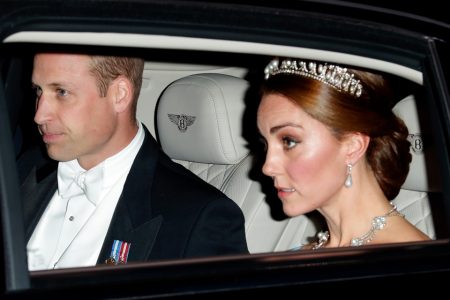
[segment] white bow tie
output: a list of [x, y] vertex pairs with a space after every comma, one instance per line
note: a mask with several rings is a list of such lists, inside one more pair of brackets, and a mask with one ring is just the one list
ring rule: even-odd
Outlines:
[[71, 198], [76, 196], [85, 195], [89, 201], [93, 203], [94, 205], [98, 203], [102, 191], [103, 177], [103, 163], [87, 171], [86, 171], [80, 167], [77, 161], [72, 161], [68, 162], [60, 162], [58, 166], [58, 188], [60, 196], [64, 198]]

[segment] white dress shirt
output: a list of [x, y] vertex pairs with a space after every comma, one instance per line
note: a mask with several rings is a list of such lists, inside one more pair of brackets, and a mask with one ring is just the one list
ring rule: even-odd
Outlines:
[[28, 267], [30, 271], [48, 269], [74, 267], [95, 266], [105, 238], [116, 206], [123, 189], [124, 184], [133, 162], [143, 142], [145, 134], [141, 123], [138, 121], [139, 127], [137, 134], [128, 146], [113, 156], [87, 171], [81, 167], [76, 159], [68, 162], [59, 162], [58, 167], [58, 189], [52, 198], [37, 225], [27, 245]]

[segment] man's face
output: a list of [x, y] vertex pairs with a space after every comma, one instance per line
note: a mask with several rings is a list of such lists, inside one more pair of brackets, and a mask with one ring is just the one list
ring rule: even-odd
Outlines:
[[77, 159], [85, 169], [89, 169], [110, 156], [117, 128], [117, 115], [113, 106], [113, 95], [109, 88], [106, 97], [101, 97], [94, 77], [90, 72], [90, 57], [85, 55], [45, 53], [35, 55], [32, 82], [36, 90], [36, 111], [34, 120], [37, 124], [50, 157], [58, 161], [66, 161]]

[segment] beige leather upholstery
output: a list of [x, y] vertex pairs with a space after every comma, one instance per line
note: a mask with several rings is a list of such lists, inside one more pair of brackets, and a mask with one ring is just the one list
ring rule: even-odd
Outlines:
[[[156, 117], [158, 138], [164, 151], [173, 159], [222, 191], [240, 206], [244, 214], [246, 222], [246, 232], [249, 251], [253, 253], [276, 251], [281, 251], [292, 248], [300, 243], [306, 243], [306, 237], [315, 235], [316, 229], [310, 221], [304, 216], [289, 219], [275, 220], [272, 216], [271, 208], [267, 202], [260, 183], [249, 178], [249, 172], [252, 167], [252, 158], [249, 154], [246, 140], [242, 136], [243, 126], [242, 122], [245, 105], [244, 101], [248, 87], [248, 82], [243, 79], [221, 74], [199, 74], [185, 77], [172, 83], [163, 93], [159, 100]], [[169, 115], [196, 117], [194, 121], [183, 132]]]
[[[309, 239], [314, 237], [318, 229], [308, 217], [300, 216], [293, 218], [275, 218], [260, 182], [251, 179], [249, 173], [252, 167], [252, 158], [249, 153], [246, 140], [242, 136], [243, 126], [242, 121], [245, 108], [245, 100], [248, 84], [244, 79], [221, 74], [197, 74], [180, 79], [172, 83], [161, 95], [157, 109], [157, 129], [158, 137], [163, 149], [170, 157], [222, 191], [239, 205], [244, 214], [246, 222], [246, 232], [249, 250], [252, 253], [288, 250], [307, 243]], [[395, 201], [398, 207], [413, 223], [430, 236], [434, 238], [434, 229], [426, 192], [420, 192], [424, 189], [423, 176], [411, 175], [408, 181], [408, 190], [403, 190]], [[400, 112], [414, 104], [414, 98], [397, 107]], [[412, 172], [423, 172], [418, 167], [411, 167]], [[414, 162], [414, 166], [422, 164]]]
[[[224, 164], [231, 165], [240, 161], [248, 152], [245, 140], [242, 136], [242, 125], [241, 121], [245, 108], [243, 98], [248, 85], [246, 81], [232, 76], [219, 74], [202, 74], [185, 77], [172, 83], [164, 92], [158, 104], [157, 121], [157, 129], [161, 144], [168, 155], [173, 159], [214, 164]], [[238, 99], [238, 101], [229, 101], [232, 99]]]
[[408, 220], [433, 239], [436, 237], [433, 222], [427, 191], [428, 192], [438, 191], [437, 184], [430, 180], [433, 171], [430, 164], [427, 164], [427, 156], [431, 154], [424, 151], [429, 147], [423, 144], [422, 135], [420, 128], [420, 121], [414, 97], [411, 95], [397, 103], [393, 109], [394, 113], [404, 121], [409, 131], [409, 138], [411, 145], [412, 160], [409, 173], [405, 181], [399, 194], [394, 201], [400, 211], [404, 213]]

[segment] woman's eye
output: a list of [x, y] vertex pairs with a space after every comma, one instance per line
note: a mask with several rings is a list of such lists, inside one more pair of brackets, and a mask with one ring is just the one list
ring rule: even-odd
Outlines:
[[290, 149], [291, 149], [297, 145], [298, 143], [299, 142], [289, 137], [283, 137], [282, 139], [284, 147], [289, 150]]
[[263, 147], [264, 151], [267, 151], [268, 147], [266, 139], [262, 137], [260, 137], [259, 140], [260, 143]]

